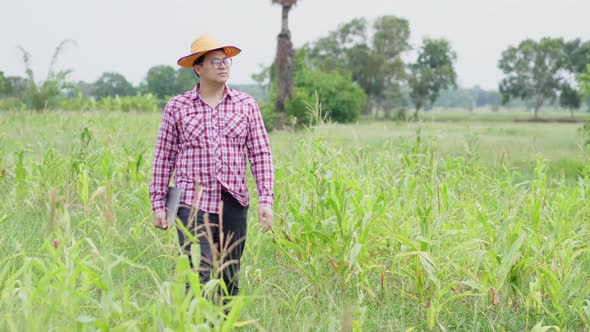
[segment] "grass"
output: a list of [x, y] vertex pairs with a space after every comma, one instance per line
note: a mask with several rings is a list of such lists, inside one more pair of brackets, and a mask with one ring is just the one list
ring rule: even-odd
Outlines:
[[590, 173], [587, 154], [577, 133], [578, 123], [517, 123], [510, 121], [425, 121], [417, 123], [388, 122], [321, 126], [312, 131], [282, 132], [271, 135], [276, 171], [275, 227], [272, 234], [261, 234], [255, 221], [256, 209], [251, 207], [249, 233], [243, 260], [241, 295], [232, 302], [228, 319], [222, 320], [223, 310], [196, 293], [193, 298], [184, 296], [185, 279], [196, 283], [185, 257], [179, 257], [175, 232], [153, 229], [147, 192], [153, 148], [161, 115], [137, 113], [23, 113], [0, 113], [0, 321], [0, 330], [166, 330], [323, 331], [344, 330], [365, 331], [448, 330], [481, 331], [550, 330], [587, 330], [590, 325], [590, 287], [585, 279], [590, 265]]

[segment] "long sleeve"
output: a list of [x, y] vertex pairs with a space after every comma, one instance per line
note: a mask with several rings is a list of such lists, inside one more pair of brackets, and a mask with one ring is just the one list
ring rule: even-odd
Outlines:
[[169, 102], [165, 108], [155, 148], [152, 180], [149, 187], [150, 197], [153, 212], [165, 209], [165, 200], [171, 176], [175, 166], [175, 162], [179, 144], [178, 131], [173, 113], [174, 108]]
[[266, 205], [272, 207], [274, 199], [274, 194], [273, 190], [274, 182], [274, 171], [271, 150], [269, 140], [259, 107], [253, 101], [248, 128], [248, 132], [246, 140], [246, 145], [248, 152], [248, 158], [251, 166], [251, 170], [256, 182], [259, 199], [259, 205]]

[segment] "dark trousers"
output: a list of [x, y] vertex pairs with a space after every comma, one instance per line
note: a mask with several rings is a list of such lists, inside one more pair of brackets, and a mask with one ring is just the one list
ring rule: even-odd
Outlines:
[[[190, 209], [186, 207], [179, 207], [178, 216], [189, 232], [194, 235], [200, 247], [201, 257], [198, 271], [201, 283], [204, 284], [212, 278], [223, 278], [228, 290], [228, 295], [237, 295], [239, 291], [239, 277], [240, 261], [244, 248], [247, 232], [247, 217], [248, 207], [244, 207], [228, 193], [224, 191], [222, 195], [223, 206], [221, 222], [218, 214], [206, 213], [200, 210], [196, 213], [196, 224], [194, 219], [190, 221]], [[184, 253], [189, 256], [191, 268], [195, 269], [190, 254], [191, 241], [179, 227], [177, 227], [179, 243]]]

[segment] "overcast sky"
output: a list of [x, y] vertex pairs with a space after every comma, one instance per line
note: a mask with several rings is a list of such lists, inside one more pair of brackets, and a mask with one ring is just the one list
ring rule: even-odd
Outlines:
[[[72, 80], [94, 81], [104, 72], [119, 72], [135, 85], [143, 80], [150, 67], [161, 64], [175, 66], [178, 58], [189, 53], [191, 42], [202, 33], [212, 33], [222, 40], [239, 46], [243, 52], [234, 59], [231, 83], [252, 83], [251, 75], [259, 70], [259, 66], [272, 64], [276, 47], [276, 36], [280, 28], [280, 7], [271, 5], [271, 0], [166, 0], [0, 0], [0, 70], [8, 76], [24, 76], [24, 67], [17, 45], [21, 45], [32, 54], [32, 66], [39, 80], [45, 78], [53, 50], [63, 39], [74, 39], [78, 45], [67, 47], [58, 63], [58, 69], [73, 69]], [[471, 87], [477, 84], [487, 89], [496, 89], [501, 76], [496, 62], [505, 48], [527, 38], [537, 39], [543, 36], [590, 39], [590, 29], [587, 18], [590, 8], [590, 0], [362, 0], [302, 0], [290, 13], [290, 27], [295, 47], [311, 42], [355, 17], [365, 17], [370, 20], [383, 15], [394, 15], [406, 18], [410, 24], [412, 44], [417, 47], [424, 36], [449, 39], [458, 56], [456, 67], [460, 86]]]

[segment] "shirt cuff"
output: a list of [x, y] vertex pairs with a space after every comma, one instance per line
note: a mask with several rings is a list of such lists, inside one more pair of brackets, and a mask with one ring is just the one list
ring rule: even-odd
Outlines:
[[157, 202], [153, 202], [152, 205], [152, 210], [154, 213], [163, 210], [165, 210], [165, 206], [163, 202], [161, 201]]
[[272, 208], [273, 206], [273, 197], [271, 196], [260, 196], [259, 199], [259, 203], [258, 201], [259, 206], [264, 205], [264, 206], [268, 206]]

